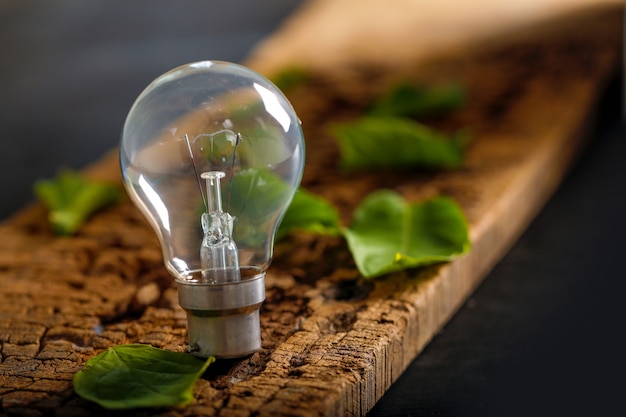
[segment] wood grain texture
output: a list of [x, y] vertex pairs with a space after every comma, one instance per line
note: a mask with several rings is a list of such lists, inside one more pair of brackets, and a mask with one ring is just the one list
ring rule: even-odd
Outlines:
[[[241, 416], [359, 416], [365, 414], [457, 310], [525, 228], [557, 186], [582, 147], [585, 129], [598, 95], [619, 66], [622, 30], [620, 9], [603, 7], [561, 17], [557, 23], [464, 49], [463, 53], [408, 61], [401, 67], [354, 61], [329, 71], [312, 69], [310, 81], [288, 93], [303, 122], [308, 150], [303, 186], [327, 198], [339, 207], [343, 221], [347, 223], [355, 206], [369, 192], [379, 188], [393, 188], [413, 201], [437, 194], [450, 195], [461, 204], [470, 224], [472, 252], [450, 263], [400, 273], [368, 282], [359, 276], [342, 239], [295, 235], [279, 244], [267, 278], [267, 298], [261, 310], [263, 349], [246, 359], [214, 363], [196, 386], [194, 403], [185, 409], [146, 409], [145, 415], [179, 416], [202, 415]], [[137, 342], [178, 351], [186, 349], [185, 315], [178, 305], [175, 286], [164, 268], [157, 239], [129, 200], [96, 214], [72, 239], [52, 236], [42, 206], [32, 206], [0, 225], [0, 380], [1, 412], [8, 415], [119, 416], [75, 396], [70, 381], [87, 359], [113, 345]], [[379, 172], [345, 173], [337, 168], [337, 145], [326, 129], [330, 123], [356, 117], [374, 98], [399, 78], [431, 83], [453, 80], [464, 82], [470, 93], [468, 105], [450, 117], [429, 122], [444, 130], [469, 127], [475, 136], [462, 169], [448, 172]], [[120, 183], [116, 151], [88, 169], [88, 175]]]

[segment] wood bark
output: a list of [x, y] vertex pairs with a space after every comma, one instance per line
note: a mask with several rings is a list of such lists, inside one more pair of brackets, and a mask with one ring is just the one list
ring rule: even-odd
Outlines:
[[[366, 194], [381, 187], [395, 189], [413, 202], [439, 193], [453, 197], [462, 207], [470, 225], [472, 252], [453, 261], [368, 281], [359, 276], [343, 239], [296, 234], [279, 243], [267, 277], [267, 298], [261, 310], [263, 349], [246, 359], [216, 362], [196, 385], [194, 402], [189, 407], [141, 410], [144, 415], [175, 416], [209, 415], [232, 416], [361, 416], [367, 412], [454, 313], [517, 238], [558, 185], [584, 144], [585, 132], [598, 97], [619, 66], [622, 29], [620, 10], [612, 7], [589, 10], [524, 33], [466, 48], [463, 53], [411, 62], [401, 67], [355, 62], [327, 71], [313, 71], [306, 83], [287, 93], [302, 121], [308, 148], [303, 187], [323, 196], [339, 207], [343, 223], [348, 224], [354, 209]], [[120, 416], [76, 396], [71, 380], [86, 360], [109, 347], [125, 343], [144, 343], [178, 352], [186, 349], [186, 318], [178, 303], [175, 284], [164, 268], [158, 240], [129, 199], [96, 214], [72, 237], [53, 236], [42, 205], [31, 206], [0, 225], [0, 412], [6, 415], [41, 416]], [[469, 128], [474, 136], [462, 169], [451, 171], [393, 171], [346, 173], [337, 168], [338, 148], [327, 130], [330, 123], [356, 118], [373, 100], [399, 79], [431, 84], [451, 81], [462, 82], [469, 90], [469, 101], [462, 109], [446, 118], [430, 120], [426, 123], [446, 131]], [[86, 170], [87, 175], [120, 183], [116, 150]]]

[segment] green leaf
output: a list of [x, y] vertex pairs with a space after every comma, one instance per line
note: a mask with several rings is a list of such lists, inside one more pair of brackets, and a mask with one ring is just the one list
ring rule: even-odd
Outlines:
[[408, 119], [391, 117], [364, 117], [354, 122], [335, 126], [331, 129], [338, 140], [342, 159], [341, 163], [344, 168], [350, 170], [368, 168], [425, 168], [429, 169], [440, 168], [450, 169], [459, 167], [463, 163], [464, 151], [469, 138], [463, 131], [450, 136], [440, 133], [421, 124]]
[[328, 201], [301, 188], [296, 193], [281, 223], [277, 233], [277, 240], [283, 237], [293, 230], [301, 230], [317, 234], [336, 235], [340, 234], [340, 221], [338, 211]]
[[301, 68], [297, 68], [288, 68], [278, 73], [271, 77], [271, 81], [283, 92], [287, 92], [297, 87], [306, 83], [310, 78], [310, 74], [305, 70]]
[[240, 250], [244, 248], [267, 245], [268, 236], [274, 232], [273, 227], [277, 227], [276, 219], [288, 205], [293, 196], [294, 190], [286, 181], [269, 170], [261, 169], [245, 169], [237, 172], [233, 178], [232, 188], [233, 192], [229, 193], [228, 188], [223, 192], [224, 204], [230, 214], [235, 217], [234, 238], [238, 245]]
[[460, 106], [465, 100], [465, 91], [459, 84], [449, 84], [441, 86], [431, 87], [423, 87], [405, 83], [397, 85], [371, 107], [368, 114], [378, 116], [417, 117], [424, 116], [452, 110]]
[[437, 197], [418, 204], [407, 203], [399, 194], [388, 190], [381, 190], [368, 195], [354, 213], [353, 224], [343, 232], [360, 273], [367, 278], [374, 277], [401, 270], [449, 260], [468, 251], [470, 247], [467, 224], [461, 209], [452, 199], [445, 197]]
[[92, 213], [119, 200], [122, 191], [116, 186], [102, 182], [88, 180], [80, 174], [67, 170], [59, 173], [55, 179], [37, 181], [34, 186], [35, 193], [38, 199], [49, 208], [49, 219], [56, 234], [67, 235], [74, 234]]
[[172, 406], [186, 405], [193, 401], [193, 388], [196, 381], [216, 358], [210, 357], [204, 361], [184, 353], [178, 353], [139, 344], [132, 344], [113, 347], [87, 361], [84, 368], [75, 375], [73, 381], [75, 390], [81, 397], [95, 402], [108, 409], [125, 409], [145, 407]]
[[264, 222], [271, 218], [280, 207], [285, 205], [292, 197], [293, 191], [286, 181], [271, 171], [264, 169], [249, 169], [238, 170], [233, 178], [232, 188], [233, 192], [231, 194], [228, 190], [229, 185], [225, 184], [226, 189], [224, 194], [223, 194], [228, 211], [234, 216], [240, 219], [245, 218], [249, 218], [257, 223]]

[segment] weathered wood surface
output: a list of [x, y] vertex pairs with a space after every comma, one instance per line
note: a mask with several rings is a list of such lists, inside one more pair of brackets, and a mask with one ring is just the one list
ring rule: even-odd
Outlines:
[[[462, 205], [470, 224], [473, 251], [451, 263], [407, 272], [372, 281], [360, 279], [342, 239], [295, 236], [280, 244], [267, 278], [267, 299], [261, 311], [263, 349], [246, 360], [217, 362], [197, 384], [194, 403], [185, 409], [147, 409], [144, 415], [297, 416], [364, 415], [453, 314], [513, 242], [551, 194], [580, 149], [583, 130], [602, 87], [618, 68], [621, 43], [621, 14], [617, 8], [602, 8], [571, 16], [559, 24], [466, 51], [460, 55], [429, 61], [420, 60], [393, 71], [387, 68], [354, 64], [314, 74], [308, 84], [288, 93], [303, 122], [307, 143], [307, 163], [303, 185], [338, 205], [345, 223], [364, 194], [381, 187], [394, 188], [413, 200], [436, 194], [451, 195]], [[185, 317], [177, 302], [176, 288], [164, 267], [156, 238], [132, 203], [125, 201], [96, 215], [72, 238], [53, 237], [45, 220], [45, 210], [36, 204], [0, 225], [0, 412], [7, 415], [109, 416], [125, 413], [109, 412], [76, 396], [70, 381], [86, 360], [112, 345], [137, 342], [182, 352], [186, 347]], [[463, 110], [446, 119], [430, 121], [441, 129], [471, 128], [475, 138], [462, 169], [452, 172], [390, 172], [345, 174], [336, 168], [337, 146], [326, 130], [328, 123], [353, 117], [398, 77], [430, 82], [461, 80], [470, 90], [470, 101]], [[87, 170], [90, 175], [120, 182], [115, 151]]]

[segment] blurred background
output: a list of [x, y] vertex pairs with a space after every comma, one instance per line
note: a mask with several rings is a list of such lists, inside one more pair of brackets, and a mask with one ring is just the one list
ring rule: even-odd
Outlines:
[[298, 0], [266, 0], [262, 2], [241, 0], [218, 1], [188, 0], [183, 2], [162, 0], [140, 0], [113, 3], [103, 0], [1, 0], [0, 5], [0, 129], [3, 137], [0, 146], [0, 186], [3, 196], [0, 200], [0, 218], [4, 218], [33, 200], [32, 184], [38, 178], [54, 176], [61, 167], [80, 168], [97, 159], [117, 145], [125, 118], [135, 99], [150, 82], [163, 73], [182, 64], [203, 60], [221, 60], [240, 63], [262, 38], [274, 31], [281, 21], [303, 2]]
[[[556, 194], [506, 257], [371, 412], [370, 416], [408, 416], [619, 415], [623, 410], [623, 316], [622, 300], [626, 287], [622, 261], [626, 247], [626, 163], [626, 134], [622, 117], [623, 80], [615, 78], [600, 103], [599, 118], [590, 131], [591, 144]], [[82, 168], [117, 146], [124, 119], [135, 98], [155, 77], [181, 64], [206, 59], [242, 62], [253, 48], [305, 2], [293, 0], [168, 1], [162, 0], [136, 0], [129, 2], [70, 0], [0, 0], [0, 191], [0, 219], [4, 219], [33, 200], [32, 185], [37, 178], [52, 177], [61, 167]]]

